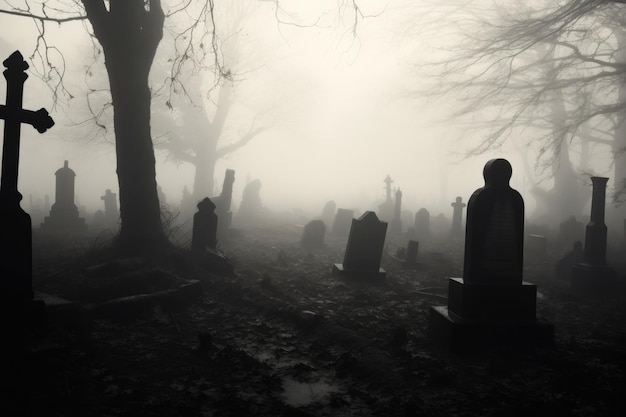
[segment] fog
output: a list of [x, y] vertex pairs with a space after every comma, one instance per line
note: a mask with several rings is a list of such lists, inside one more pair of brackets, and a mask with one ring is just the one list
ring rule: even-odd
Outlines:
[[[300, 210], [312, 215], [318, 214], [327, 200], [334, 199], [338, 206], [359, 210], [374, 209], [384, 198], [384, 179], [388, 174], [403, 193], [403, 208], [414, 212], [424, 206], [434, 213], [452, 214], [450, 204], [457, 195], [467, 200], [474, 189], [483, 186], [482, 167], [492, 157], [505, 157], [511, 161], [514, 171], [511, 185], [525, 197], [528, 212], [533, 210], [534, 202], [527, 192], [531, 186], [522, 169], [520, 149], [512, 145], [484, 155], [464, 158], [463, 151], [482, 138], [450, 116], [458, 106], [453, 97], [442, 100], [405, 94], [410, 86], [434, 83], [416, 70], [422, 60], [426, 62], [435, 52], [410, 35], [413, 16], [407, 15], [407, 2], [391, 1], [383, 8], [372, 2], [362, 4], [366, 11], [377, 16], [360, 20], [353, 36], [349, 22], [323, 21], [317, 25], [306, 27], [307, 12], [314, 20], [320, 11], [299, 9], [297, 21], [305, 23], [301, 27], [279, 23], [269, 9], [260, 8], [257, 15], [247, 21], [241, 33], [247, 39], [245, 71], [236, 85], [236, 103], [228, 117], [226, 129], [231, 139], [248, 130], [254, 114], [262, 114], [259, 123], [266, 123], [268, 128], [246, 146], [218, 162], [215, 172], [215, 195], [219, 193], [225, 169], [236, 170], [232, 205], [237, 209], [246, 181], [259, 178], [262, 182], [261, 197], [264, 205], [272, 211]], [[24, 107], [30, 109], [47, 108], [57, 123], [47, 134], [40, 135], [27, 125], [22, 128], [19, 188], [24, 197], [22, 206], [28, 210], [30, 199], [54, 198], [54, 173], [67, 160], [76, 174], [76, 204], [91, 211], [102, 208], [101, 197], [107, 188], [117, 192], [112, 122], [104, 132], [89, 121], [84, 99], [84, 71], [90, 61], [91, 45], [81, 23], [46, 26], [48, 38], [64, 55], [68, 88], [76, 98], [67, 103], [54, 103], [51, 90], [32, 73], [25, 85]], [[166, 151], [157, 149], [157, 179], [172, 207], [179, 204], [184, 186], [193, 187], [193, 166], [168, 159]], [[28, 58], [37, 36], [32, 21], [1, 15], [0, 22], [3, 28], [0, 52], [4, 58], [17, 48]], [[157, 131], [153, 128], [154, 142], [178, 133], [174, 130]], [[106, 74], [100, 61], [92, 70]], [[0, 85], [0, 95], [4, 98], [5, 86], [3, 81]], [[607, 166], [606, 162], [598, 158], [597, 167]]]

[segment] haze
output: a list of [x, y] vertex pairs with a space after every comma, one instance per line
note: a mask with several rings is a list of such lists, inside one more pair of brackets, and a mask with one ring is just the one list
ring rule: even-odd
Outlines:
[[[528, 212], [533, 212], [534, 202], [528, 191], [532, 184], [524, 175], [521, 158], [524, 151], [512, 145], [491, 153], [464, 159], [462, 151], [481, 138], [450, 117], [458, 106], [454, 98], [443, 101], [407, 94], [408, 87], [436, 82], [426, 78], [416, 69], [437, 53], [411, 32], [411, 27], [417, 16], [408, 15], [410, 1], [390, 1], [384, 6], [377, 2], [363, 2], [363, 11], [378, 15], [358, 22], [356, 37], [352, 35], [350, 24], [321, 21], [318, 26], [300, 27], [278, 24], [270, 8], [260, 7], [257, 14], [247, 20], [239, 35], [245, 39], [243, 71], [236, 86], [236, 102], [228, 118], [226, 128], [231, 141], [241, 132], [247, 131], [255, 114], [259, 114], [257, 123], [266, 123], [267, 129], [247, 145], [218, 163], [215, 172], [215, 196], [219, 193], [225, 169], [234, 169], [236, 173], [232, 206], [237, 209], [246, 181], [259, 178], [262, 182], [261, 197], [264, 205], [272, 211], [300, 211], [317, 216], [326, 201], [332, 199], [341, 207], [363, 210], [376, 208], [384, 197], [384, 178], [388, 174], [403, 193], [403, 207], [414, 212], [425, 206], [433, 213], [451, 214], [450, 204], [457, 195], [466, 200], [475, 189], [483, 185], [482, 168], [485, 162], [495, 156], [510, 159], [514, 169], [512, 184], [525, 198]], [[101, 197], [107, 188], [117, 191], [112, 123], [103, 131], [90, 122], [84, 99], [85, 92], [84, 71], [90, 61], [91, 47], [81, 23], [69, 23], [58, 28], [48, 24], [51, 45], [55, 44], [65, 57], [67, 86], [76, 98], [69, 103], [54, 103], [50, 89], [33, 74], [26, 82], [24, 107], [29, 109], [48, 108], [57, 125], [46, 135], [40, 135], [28, 126], [22, 128], [20, 171], [20, 190], [24, 196], [23, 207], [27, 210], [29, 198], [42, 199], [44, 195], [54, 196], [54, 173], [67, 160], [76, 174], [76, 202], [90, 212], [102, 208]], [[157, 150], [157, 179], [171, 206], [179, 205], [184, 185], [191, 189], [193, 183], [193, 166], [171, 160], [165, 150]], [[36, 39], [33, 23], [28, 19], [0, 16], [3, 29], [0, 53], [3, 59], [18, 48], [28, 58]], [[312, 22], [326, 5], [318, 5], [319, 9], [304, 10], [306, 2], [299, 2], [298, 20], [306, 25], [307, 13]], [[161, 131], [154, 123], [153, 140], [158, 144], [178, 132], [170, 127]], [[608, 174], [607, 153], [596, 157], [594, 164], [599, 175]], [[106, 86], [104, 66], [99, 62], [92, 70], [101, 72], [89, 84]], [[0, 96], [5, 97], [5, 84], [0, 84]], [[154, 103], [153, 111], [166, 109]], [[549, 179], [541, 185], [550, 187]], [[212, 79], [207, 75], [206, 86]]]

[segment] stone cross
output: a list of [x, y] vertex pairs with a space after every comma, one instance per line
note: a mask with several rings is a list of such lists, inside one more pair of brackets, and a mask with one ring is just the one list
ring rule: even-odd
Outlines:
[[462, 197], [458, 196], [455, 201], [451, 205], [453, 208], [453, 213], [451, 233], [454, 237], [455, 236], [463, 235], [462, 222], [462, 211], [466, 204], [462, 202]]
[[117, 202], [117, 197], [116, 193], [112, 193], [111, 189], [106, 189], [105, 195], [101, 196], [101, 200], [103, 200], [105, 208], [104, 214], [108, 222], [116, 222], [119, 217]]
[[28, 76], [25, 72], [29, 67], [18, 50], [2, 62], [6, 69], [3, 73], [7, 83], [6, 104], [0, 106], [0, 119], [4, 119], [4, 133], [0, 187], [0, 276], [0, 299], [12, 304], [33, 302], [32, 279], [32, 229], [30, 216], [20, 207], [21, 195], [17, 188], [18, 181], [21, 123], [29, 124], [42, 134], [55, 124], [45, 109], [33, 111], [23, 109], [23, 85]]

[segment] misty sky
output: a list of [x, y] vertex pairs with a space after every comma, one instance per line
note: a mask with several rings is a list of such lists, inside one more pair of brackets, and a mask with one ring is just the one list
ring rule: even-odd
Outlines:
[[[422, 77], [414, 67], [433, 53], [413, 32], [409, 0], [385, 2], [361, 2], [365, 12], [379, 15], [359, 22], [356, 39], [350, 31], [351, 27], [346, 21], [336, 26], [335, 17], [310, 28], [277, 24], [270, 5], [262, 5], [242, 27], [246, 60], [242, 63], [245, 73], [236, 87], [237, 101], [227, 122], [227, 129], [231, 138], [248, 129], [254, 114], [263, 114], [259, 120], [270, 127], [250, 144], [219, 163], [216, 172], [216, 184], [221, 187], [224, 170], [229, 167], [236, 171], [233, 202], [237, 207], [246, 180], [259, 178], [262, 182], [261, 198], [266, 206], [275, 211], [298, 208], [316, 215], [327, 200], [334, 199], [338, 206], [360, 210], [372, 209], [384, 197], [383, 180], [389, 174], [403, 193], [404, 208], [413, 211], [425, 206], [435, 213], [451, 214], [450, 202], [459, 194], [466, 201], [473, 190], [483, 185], [482, 167], [491, 157], [507, 157], [512, 162], [514, 171], [512, 185], [526, 197], [527, 207], [532, 210], [533, 202], [526, 194], [529, 184], [519, 164], [520, 152], [512, 146], [498, 152], [462, 161], [458, 153], [476, 135], [457, 125], [447, 115], [458, 106], [452, 97], [443, 102], [417, 96], [406, 98], [406, 87], [434, 82]], [[117, 193], [112, 127], [104, 134], [89, 122], [82, 123], [88, 116], [81, 98], [54, 106], [51, 91], [32, 74], [25, 86], [25, 108], [47, 107], [57, 124], [48, 134], [40, 135], [28, 126], [23, 126], [20, 169], [20, 190], [24, 196], [23, 208], [27, 209], [29, 195], [38, 198], [54, 194], [54, 172], [67, 160], [76, 173], [77, 202], [93, 210], [103, 207], [100, 197], [108, 187]], [[77, 98], [84, 94], [84, 73], [91, 47], [82, 22], [63, 25], [47, 25], [46, 29], [65, 56], [68, 86]], [[166, 161], [166, 152], [157, 151], [157, 178], [172, 205], [178, 205], [185, 184], [191, 189], [193, 173], [192, 166]], [[17, 48], [28, 58], [35, 40], [32, 21], [0, 15], [1, 35], [0, 52], [4, 58]], [[304, 5], [312, 2], [295, 2], [298, 8], [297, 21], [307, 23], [307, 16], [319, 16], [323, 6], [333, 9], [335, 2], [321, 3], [309, 10]], [[176, 131], [154, 132], [154, 141], [162, 140], [163, 135], [175, 135]], [[0, 86], [0, 95], [4, 103], [4, 80]], [[101, 78], [90, 85], [101, 85], [107, 78]], [[93, 70], [105, 72], [100, 62]]]

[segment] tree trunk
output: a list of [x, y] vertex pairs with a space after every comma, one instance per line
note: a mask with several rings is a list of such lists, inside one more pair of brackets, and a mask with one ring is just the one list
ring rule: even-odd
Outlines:
[[151, 95], [148, 83], [148, 77], [157, 47], [162, 37], [163, 15], [159, 0], [151, 0], [147, 10], [143, 0], [110, 0], [108, 12], [102, 0], [82, 0], [97, 38], [104, 50], [105, 63], [109, 78], [114, 114], [114, 127], [116, 142], [117, 172], [119, 187], [121, 227], [117, 242], [118, 248], [126, 253], [149, 253], [166, 245], [167, 241], [162, 227], [156, 181], [154, 150], [150, 130], [150, 115]]

